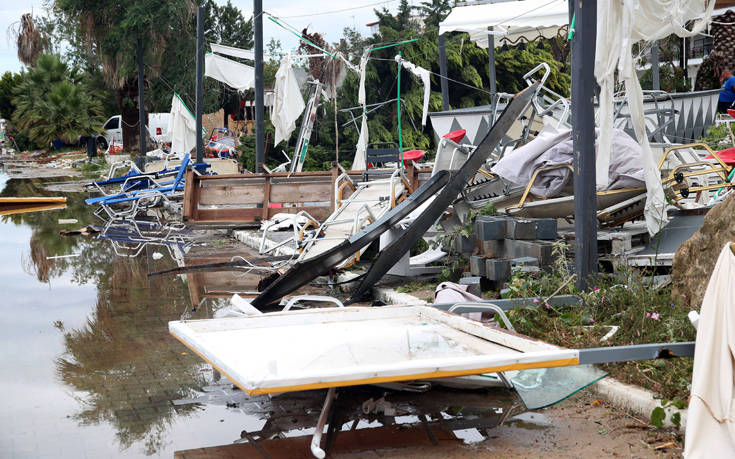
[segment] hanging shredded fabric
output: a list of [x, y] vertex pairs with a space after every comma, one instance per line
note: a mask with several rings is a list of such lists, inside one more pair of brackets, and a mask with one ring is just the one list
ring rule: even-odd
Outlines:
[[181, 154], [189, 153], [196, 145], [196, 119], [177, 93], [173, 93], [171, 109], [168, 126], [168, 131], [171, 137], [171, 152]]
[[305, 105], [296, 76], [293, 71], [290, 53], [282, 59], [281, 64], [275, 76], [274, 93], [274, 100], [271, 112], [271, 120], [275, 129], [275, 134], [274, 145], [289, 138], [296, 126], [296, 121], [303, 111], [305, 107]]
[[[643, 149], [644, 168], [646, 175], [647, 199], [644, 213], [649, 233], [656, 234], [667, 222], [666, 203], [661, 178], [646, 135], [642, 91], [636, 72], [632, 52], [633, 44], [640, 41], [655, 41], [675, 33], [680, 37], [694, 36], [704, 30], [710, 20], [714, 5], [714, 0], [681, 0], [600, 0], [597, 5], [597, 30], [595, 68], [595, 76], [601, 88], [599, 122], [601, 131], [596, 166], [597, 187], [607, 186], [612, 141], [615, 70], [625, 84], [632, 122], [637, 138]], [[693, 20], [693, 26], [689, 31], [684, 25]]]
[[422, 81], [424, 92], [422, 118], [422, 126], [426, 125], [428, 111], [428, 107], [430, 99], [430, 73], [428, 70], [418, 66], [396, 55], [395, 60], [414, 75]]
[[216, 54], [209, 53], [205, 55], [205, 70], [204, 75], [215, 79], [241, 92], [254, 87], [255, 72], [253, 67], [235, 61]]
[[216, 44], [212, 43], [210, 45], [212, 52], [233, 57], [241, 58], [251, 60], [255, 60], [254, 52], [251, 50], [242, 49], [228, 46], [220, 44]]
[[360, 133], [356, 147], [356, 153], [353, 161], [352, 170], [365, 170], [367, 165], [366, 162], [366, 153], [368, 142], [368, 129], [366, 111], [366, 102], [365, 81], [366, 67], [369, 60], [370, 48], [364, 51], [360, 61], [359, 69], [360, 73], [360, 78], [358, 94], [358, 103], [362, 105], [363, 111]]

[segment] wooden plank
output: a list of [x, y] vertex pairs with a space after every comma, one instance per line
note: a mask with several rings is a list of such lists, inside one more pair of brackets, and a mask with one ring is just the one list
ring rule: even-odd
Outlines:
[[306, 184], [272, 184], [271, 191], [270, 202], [281, 203], [285, 202], [289, 203], [310, 202], [331, 202], [333, 199], [332, 185], [329, 181], [324, 183]]
[[197, 201], [194, 200], [194, 189], [198, 186], [198, 182], [195, 178], [192, 170], [187, 170], [185, 174], [185, 187], [182, 214], [183, 221], [186, 221], [193, 217], [194, 211]]
[[264, 185], [255, 185], [233, 186], [228, 185], [226, 186], [209, 186], [200, 190], [201, 195], [198, 201], [198, 206], [207, 205], [231, 205], [254, 204], [262, 204], [265, 197]]
[[198, 221], [221, 222], [247, 222], [260, 221], [262, 218], [262, 208], [229, 208], [227, 209], [199, 209], [198, 214]]

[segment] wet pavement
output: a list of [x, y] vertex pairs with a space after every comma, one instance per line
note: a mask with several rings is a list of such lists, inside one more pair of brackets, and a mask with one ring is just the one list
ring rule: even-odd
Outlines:
[[[257, 456], [300, 457], [309, 453], [303, 446], [315, 428], [325, 391], [300, 392], [271, 398], [267, 396], [248, 397], [168, 334], [168, 322], [185, 316], [193, 319], [212, 317], [232, 293], [254, 291], [260, 277], [238, 271], [151, 277], [147, 273], [174, 268], [184, 259], [179, 249], [187, 249], [186, 265], [223, 261], [239, 254], [245, 257], [254, 254], [219, 236], [208, 238], [207, 245], [183, 229], [173, 244], [126, 244], [132, 233], [117, 230], [106, 237], [60, 236], [59, 231], [101, 224], [83, 202], [85, 194], [67, 194], [67, 209], [4, 216], [0, 220], [0, 251], [4, 301], [0, 305], [0, 392], [0, 457], [172, 457], [179, 450], [178, 457], [210, 457], [220, 454], [215, 446], [226, 445], [247, 448], [236, 453], [241, 457]], [[405, 453], [424, 456], [423, 447], [433, 447], [436, 454], [449, 451], [473, 456], [466, 446], [486, 443], [498, 423], [507, 419], [506, 429], [537, 431], [542, 436], [552, 421], [530, 417], [513, 417], [524, 410], [515, 395], [502, 389], [467, 391], [434, 388], [427, 394], [414, 394], [373, 387], [342, 388], [332, 421], [342, 432], [336, 438], [335, 453], [364, 448], [387, 448], [387, 456], [400, 457]], [[59, 193], [45, 190], [41, 179], [12, 179], [0, 174], [1, 196], [53, 196]], [[60, 224], [59, 219], [77, 219], [78, 223]], [[312, 287], [310, 293], [318, 293], [326, 287]], [[302, 437], [294, 444], [286, 440]], [[377, 403], [383, 396], [388, 403]], [[370, 398], [376, 403], [363, 405]]]

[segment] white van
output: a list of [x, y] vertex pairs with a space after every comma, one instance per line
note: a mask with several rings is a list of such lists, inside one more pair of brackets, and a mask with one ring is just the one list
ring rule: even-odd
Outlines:
[[[148, 118], [148, 133], [152, 141], [159, 144], [166, 143], [170, 143], [171, 139], [168, 130], [168, 126], [170, 113], [149, 113]], [[103, 126], [105, 134], [99, 137], [97, 141], [100, 147], [106, 149], [108, 144], [113, 143], [117, 145], [122, 145], [122, 122], [121, 115], [115, 115], [107, 120]]]

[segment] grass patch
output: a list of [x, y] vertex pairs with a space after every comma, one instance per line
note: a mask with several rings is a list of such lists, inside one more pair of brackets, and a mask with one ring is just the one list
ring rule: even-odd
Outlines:
[[406, 284], [400, 286], [396, 288], [396, 292], [401, 293], [409, 293], [429, 289], [434, 289], [434, 283], [430, 282], [419, 282], [413, 281]]
[[[527, 297], [538, 298], [539, 308], [518, 309], [510, 312], [511, 321], [519, 332], [563, 347], [580, 348], [651, 343], [693, 341], [697, 333], [686, 317], [690, 307], [684, 305], [681, 299], [672, 297], [670, 288], [654, 289], [649, 280], [631, 269], [611, 275], [599, 275], [591, 292], [578, 292], [574, 286], [574, 282], [567, 282], [571, 276], [565, 257], [560, 256], [551, 273], [515, 273], [510, 283], [511, 297]], [[693, 360], [689, 358], [656, 360], [601, 365], [612, 376], [625, 382], [640, 385], [669, 399], [676, 397], [688, 400]], [[544, 304], [544, 299], [559, 289], [558, 294], [574, 294], [583, 298], [583, 306], [567, 307], [554, 307]], [[619, 330], [607, 341], [600, 343], [600, 339], [609, 329], [608, 325], [620, 326]], [[565, 255], [566, 248], [563, 243], [557, 243], [554, 248], [558, 255]]]

